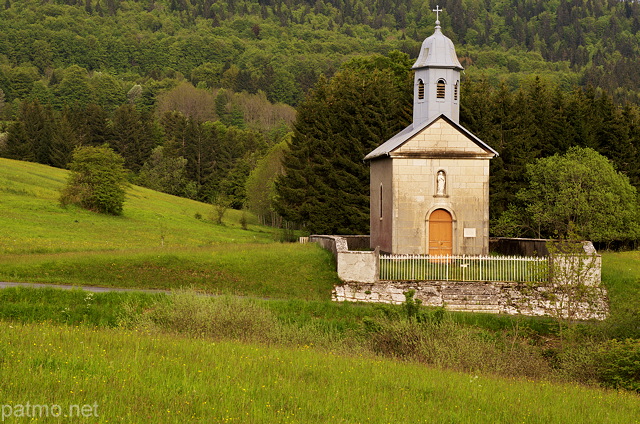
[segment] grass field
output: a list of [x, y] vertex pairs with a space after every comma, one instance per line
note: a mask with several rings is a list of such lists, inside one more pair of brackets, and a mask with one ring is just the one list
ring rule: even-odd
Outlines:
[[330, 265], [331, 255], [317, 247], [277, 243], [278, 230], [258, 225], [254, 217], [248, 214], [248, 230], [242, 230], [240, 223], [242, 212], [228, 210], [222, 225], [214, 225], [210, 217], [213, 212], [212, 206], [134, 186], [128, 192], [123, 216], [117, 217], [98, 214], [72, 207], [62, 208], [58, 203], [59, 190], [65, 183], [66, 171], [31, 163], [0, 159], [0, 280], [18, 282], [41, 282], [114, 287], [158, 288], [162, 289], [188, 287], [213, 293], [237, 294], [279, 298], [328, 299], [337, 279]]
[[[69, 422], [181, 423], [189, 422], [288, 423], [560, 423], [613, 423], [628, 424], [640, 422], [640, 403], [636, 395], [563, 384], [553, 384], [515, 379], [509, 380], [437, 370], [418, 365], [365, 356], [347, 357], [329, 352], [319, 352], [308, 347], [287, 348], [192, 339], [163, 335], [152, 335], [130, 330], [60, 326], [44, 323], [27, 325], [13, 324], [0, 334], [1, 404], [15, 408], [28, 402], [40, 405], [60, 405], [66, 413], [70, 405], [95, 405], [96, 416], [63, 420]], [[5, 422], [26, 422], [9, 417]], [[50, 418], [43, 422], [60, 422]]]
[[[34, 164], [0, 159], [0, 280], [118, 287], [175, 289], [183, 287], [216, 294], [239, 294], [247, 297], [201, 297], [189, 292], [176, 295], [133, 293], [90, 294], [81, 290], [11, 288], [0, 292], [0, 413], [12, 411], [28, 402], [41, 405], [98, 405], [98, 416], [76, 417], [62, 422], [239, 422], [243, 423], [408, 422], [453, 423], [640, 423], [640, 398], [630, 392], [614, 392], [588, 386], [598, 382], [598, 363], [593, 359], [603, 344], [603, 334], [624, 338], [640, 336], [640, 252], [603, 253], [603, 280], [609, 290], [613, 317], [601, 325], [578, 326], [568, 346], [559, 346], [552, 320], [477, 314], [425, 312], [426, 322], [408, 320], [404, 307], [329, 302], [331, 290], [337, 281], [330, 254], [313, 245], [279, 243], [277, 230], [260, 226], [250, 215], [248, 230], [241, 229], [239, 211], [228, 211], [223, 225], [212, 224], [212, 206], [132, 186], [122, 217], [103, 216], [75, 208], [61, 208], [56, 200], [67, 174], [63, 171]], [[31, 422], [13, 415], [5, 422]], [[582, 381], [586, 386], [565, 384], [561, 381]], [[53, 417], [36, 422], [61, 422]]]
[[602, 280], [607, 289], [611, 311], [611, 317], [603, 324], [612, 328], [612, 336], [623, 338], [629, 337], [640, 338], [640, 251], [633, 251], [629, 252], [602, 252]]
[[[213, 225], [210, 220], [213, 210], [210, 205], [172, 196], [135, 186], [128, 191], [122, 217], [116, 217], [98, 214], [73, 207], [63, 208], [58, 203], [59, 191], [66, 181], [67, 171], [26, 162], [0, 159], [0, 254], [77, 252], [142, 249], [166, 247], [192, 247], [211, 246], [233, 243], [272, 243], [277, 230], [257, 225], [254, 217], [248, 215], [248, 231], [239, 231], [241, 211], [229, 210], [223, 221], [225, 225]], [[197, 213], [203, 219], [196, 219]]]

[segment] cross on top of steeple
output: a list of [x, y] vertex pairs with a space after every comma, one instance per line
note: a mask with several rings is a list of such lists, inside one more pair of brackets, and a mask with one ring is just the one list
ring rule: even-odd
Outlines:
[[441, 9], [440, 10], [439, 5], [437, 5], [435, 10], [434, 8], [432, 11], [436, 12], [436, 28], [440, 28], [439, 13], [443, 11], [443, 9]]

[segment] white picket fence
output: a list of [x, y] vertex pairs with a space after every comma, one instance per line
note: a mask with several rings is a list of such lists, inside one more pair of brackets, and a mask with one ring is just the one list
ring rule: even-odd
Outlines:
[[396, 255], [380, 254], [380, 280], [421, 281], [476, 281], [499, 282], [537, 282], [546, 281], [549, 277], [549, 259], [545, 257], [495, 256], [440, 256], [418, 255]]

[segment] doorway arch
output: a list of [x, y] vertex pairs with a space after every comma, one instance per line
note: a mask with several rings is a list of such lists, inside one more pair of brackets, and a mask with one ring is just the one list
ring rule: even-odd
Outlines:
[[453, 249], [453, 219], [451, 213], [444, 209], [435, 209], [429, 216], [429, 230], [428, 253], [430, 255], [440, 255], [444, 256], [448, 255], [452, 255]]

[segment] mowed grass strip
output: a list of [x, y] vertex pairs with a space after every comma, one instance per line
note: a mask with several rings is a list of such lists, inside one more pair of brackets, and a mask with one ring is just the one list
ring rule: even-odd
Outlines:
[[626, 252], [602, 252], [602, 280], [606, 285], [608, 292], [610, 298], [614, 304], [622, 308], [636, 306], [640, 295], [640, 251], [628, 251]]
[[602, 252], [602, 280], [608, 292], [610, 311], [610, 318], [604, 322], [605, 326], [610, 327], [610, 335], [619, 339], [630, 338], [640, 338], [640, 297], [640, 251], [629, 251], [627, 252]]
[[[3, 405], [61, 405], [65, 411], [68, 405], [97, 405], [97, 417], [91, 417], [90, 422], [163, 423], [208, 422], [287, 423], [419, 423], [626, 423], [640, 423], [640, 402], [637, 395], [569, 385], [561, 385], [521, 380], [507, 380], [432, 369], [418, 365], [368, 357], [344, 357], [307, 348], [279, 348], [229, 342], [214, 342], [121, 329], [99, 329], [41, 324], [21, 324], [2, 322], [4, 329], [0, 334], [0, 391]], [[87, 418], [66, 418], [64, 422], [87, 422]]]
[[127, 288], [165, 289], [190, 288], [216, 294], [252, 295], [262, 297], [319, 300], [330, 299], [332, 287], [338, 282], [330, 254], [314, 244], [273, 244], [238, 244], [186, 249], [159, 249], [139, 251], [9, 255], [0, 257], [0, 280], [16, 282], [35, 282]]

